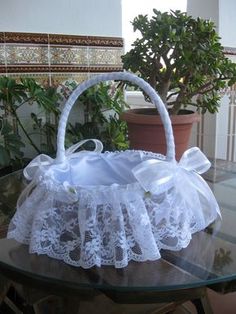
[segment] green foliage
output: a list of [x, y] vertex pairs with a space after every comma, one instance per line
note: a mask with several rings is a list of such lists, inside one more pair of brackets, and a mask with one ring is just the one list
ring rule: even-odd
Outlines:
[[51, 112], [58, 112], [57, 107], [56, 109], [55, 104], [59, 98], [54, 88], [50, 87], [43, 87], [37, 83], [34, 79], [30, 78], [21, 78], [19, 84], [15, 79], [7, 77], [0, 77], [0, 102], [2, 99], [3, 105], [0, 107], [7, 113], [11, 114], [18, 109], [25, 103], [32, 104], [35, 102], [46, 111]]
[[[44, 153], [55, 156], [56, 137], [60, 112], [58, 103], [64, 103], [77, 85], [75, 81], [69, 81], [58, 88], [59, 92], [54, 88], [40, 86], [34, 79], [28, 78], [21, 78], [19, 82], [14, 79], [7, 77], [0, 77], [0, 108], [2, 111], [0, 118], [0, 168], [5, 166], [18, 164], [18, 168], [24, 166], [24, 155], [21, 149], [27, 145], [31, 145], [37, 154]], [[84, 123], [69, 124], [66, 136], [66, 145], [69, 146], [80, 140], [88, 138], [97, 138], [102, 141], [106, 150], [126, 149], [128, 146], [126, 124], [119, 120], [119, 115], [126, 105], [123, 98], [123, 90], [115, 85], [111, 87], [105, 84], [101, 84], [84, 91], [76, 105], [84, 107]], [[20, 118], [18, 111], [22, 106], [31, 106], [36, 103], [40, 111], [38, 114], [31, 112], [29, 118], [31, 118], [31, 125], [25, 125]], [[40, 136], [41, 143], [36, 142], [35, 135]], [[22, 132], [27, 141], [24, 144], [21, 136]], [[28, 129], [33, 129], [33, 132], [29, 133]]]
[[[0, 167], [17, 164], [22, 167], [23, 163], [23, 153], [21, 150], [25, 145], [22, 140], [18, 129], [21, 129], [27, 139], [29, 144], [34, 148], [37, 153], [41, 153], [41, 148], [38, 144], [34, 142], [32, 135], [27, 132], [27, 129], [22, 122], [18, 113], [19, 108], [24, 105], [31, 105], [36, 102], [40, 109], [41, 108], [42, 112], [46, 114], [52, 113], [57, 116], [59, 112], [58, 109], [55, 105], [58, 99], [58, 95], [56, 92], [55, 88], [43, 87], [37, 83], [33, 78], [21, 78], [19, 83], [14, 78], [4, 77], [0, 77], [0, 98], [2, 114], [0, 117]], [[35, 123], [36, 116], [32, 116], [33, 119]]]
[[218, 110], [219, 90], [236, 83], [236, 64], [233, 63], [224, 56], [223, 48], [219, 41], [220, 37], [216, 34], [214, 23], [210, 21], [199, 18], [195, 19], [185, 13], [178, 11], [166, 12], [162, 13], [154, 9], [152, 18], [148, 19], [147, 15], [139, 15], [134, 19], [132, 23], [134, 30], [141, 32], [141, 37], [135, 40], [133, 44], [133, 48], [122, 57], [125, 69], [135, 72], [150, 83], [153, 88], [156, 89], [165, 104], [171, 107], [172, 114], [177, 114], [181, 108], [185, 107], [190, 104], [195, 106], [203, 113], [207, 111], [213, 113]]
[[[100, 84], [90, 88], [81, 95], [79, 99], [78, 105], [83, 106], [84, 112], [84, 123], [76, 123], [75, 125], [69, 124], [66, 137], [66, 141], [67, 147], [80, 140], [88, 138], [95, 138], [100, 139], [103, 143], [105, 150], [119, 150], [128, 148], [126, 123], [119, 120], [119, 115], [127, 105], [124, 101], [123, 96], [123, 89], [118, 88], [116, 83], [111, 89], [106, 83], [100, 83]], [[90, 146], [89, 142], [87, 146]]]
[[7, 119], [0, 118], [0, 166], [7, 166], [11, 163], [18, 162], [20, 163], [22, 156], [23, 158], [23, 153], [21, 152], [21, 148], [25, 146], [21, 139], [19, 135], [14, 133], [14, 131], [11, 125], [7, 120]]

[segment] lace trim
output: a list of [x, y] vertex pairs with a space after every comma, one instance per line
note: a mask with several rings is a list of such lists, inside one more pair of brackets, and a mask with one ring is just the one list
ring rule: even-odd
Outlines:
[[13, 238], [20, 242], [29, 245], [30, 253], [45, 254], [50, 257], [62, 260], [70, 265], [88, 268], [93, 266], [112, 265], [118, 268], [125, 267], [131, 260], [139, 262], [160, 259], [160, 249], [179, 250], [188, 245], [193, 233], [203, 229], [217, 217], [217, 212], [206, 211], [203, 220], [201, 209], [197, 217], [195, 211], [186, 207], [184, 202], [177, 199], [173, 200], [174, 190], [157, 197], [150, 195], [141, 198], [139, 190], [130, 192], [125, 194], [116, 190], [112, 190], [99, 196], [87, 191], [80, 194], [78, 201], [71, 204], [57, 199], [57, 195], [47, 191], [45, 188], [37, 187], [16, 213], [11, 222], [8, 234], [8, 238]]

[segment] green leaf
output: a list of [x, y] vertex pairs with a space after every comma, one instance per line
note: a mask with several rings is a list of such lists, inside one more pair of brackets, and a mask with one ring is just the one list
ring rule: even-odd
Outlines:
[[6, 149], [1, 145], [0, 146], [0, 167], [4, 167], [9, 165], [10, 161], [10, 157]]
[[[220, 89], [233, 85], [236, 81], [236, 65], [229, 60], [224, 55], [222, 46], [214, 24], [210, 21], [199, 18], [195, 19], [185, 13], [179, 11], [163, 12], [153, 9], [154, 14], [150, 19], [145, 15], [138, 15], [133, 21], [134, 31], [141, 32], [141, 36], [132, 43], [132, 49], [122, 56], [123, 65], [125, 69], [136, 73], [151, 84], [159, 93], [166, 104], [169, 100], [168, 96], [175, 90], [179, 90], [179, 94], [176, 100], [171, 99], [171, 106], [178, 108], [180, 103], [184, 107], [188, 104], [192, 104], [204, 112], [208, 111], [213, 113], [218, 110], [218, 105], [214, 95], [220, 92]], [[203, 100], [200, 102], [195, 102], [193, 97], [201, 93]], [[213, 82], [212, 87], [208, 90], [208, 86]], [[207, 97], [203, 96], [206, 92]]]

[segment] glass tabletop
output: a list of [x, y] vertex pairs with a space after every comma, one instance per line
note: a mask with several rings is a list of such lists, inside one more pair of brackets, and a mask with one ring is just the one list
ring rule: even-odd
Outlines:
[[[194, 234], [188, 247], [177, 252], [164, 250], [161, 252], [162, 258], [154, 262], [130, 262], [126, 268], [116, 269], [110, 266], [96, 267], [87, 270], [77, 267], [70, 266], [62, 262], [43, 255], [29, 254], [28, 247], [13, 240], [0, 239], [0, 271], [17, 274], [28, 279], [44, 283], [55, 284], [74, 289], [89, 288], [122, 291], [163, 291], [199, 287], [228, 282], [236, 279], [236, 230], [235, 226], [236, 216], [236, 164], [225, 165], [219, 162], [206, 173], [205, 178], [215, 194], [221, 209], [222, 219], [215, 222], [205, 230]], [[17, 198], [24, 185], [21, 171], [0, 178], [0, 209], [9, 210], [10, 215], [13, 214]]]

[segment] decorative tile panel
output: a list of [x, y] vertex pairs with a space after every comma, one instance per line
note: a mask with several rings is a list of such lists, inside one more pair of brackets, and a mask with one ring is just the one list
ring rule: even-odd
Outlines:
[[0, 43], [4, 43], [4, 33], [2, 32], [0, 32]]
[[7, 44], [6, 47], [6, 52], [7, 64], [11, 65], [14, 64], [43, 64], [48, 65], [48, 46], [23, 45]]
[[100, 46], [115, 47], [119, 47], [123, 48], [123, 40], [122, 38], [110, 37], [98, 37], [88, 36], [88, 45], [91, 46]]
[[86, 47], [65, 46], [64, 46], [50, 46], [50, 63], [51, 65], [58, 64], [71, 64], [88, 66], [88, 48]]
[[[33, 78], [38, 81], [37, 82], [43, 86], [49, 86], [50, 84], [50, 73], [22, 73], [21, 71], [20, 76], [20, 77], [25, 78]], [[15, 79], [19, 79], [19, 73], [8, 73], [8, 77], [11, 77]]]
[[63, 65], [65, 66], [59, 65], [51, 65], [50, 68], [50, 72], [86, 72], [84, 73], [97, 72], [99, 73], [104, 72], [110, 72], [121, 71], [123, 70], [121, 66], [85, 66], [67, 65]]
[[100, 48], [90, 47], [89, 50], [89, 62], [90, 66], [99, 65], [115, 65], [119, 67], [121, 67], [122, 66], [121, 61], [121, 55], [123, 54], [123, 50], [119, 48]]
[[224, 53], [228, 58], [229, 59], [233, 62], [236, 63], [236, 48], [234, 47], [224, 47]]
[[73, 73], [77, 73], [86, 74], [85, 77], [90, 73], [96, 73], [116, 71], [122, 71], [121, 55], [123, 54], [123, 39], [115, 37], [85, 36], [52, 34], [0, 32], [0, 74], [15, 75], [17, 76], [29, 74], [29, 76], [39, 73], [47, 78], [53, 73], [59, 74], [62, 73], [64, 78], [66, 74]]
[[236, 55], [236, 48], [234, 47], [224, 47], [224, 54], [229, 55]]
[[49, 34], [49, 44], [51, 45], [55, 44], [56, 45], [70, 45], [87, 46], [88, 44], [88, 36], [80, 36], [72, 35], [54, 34]]
[[66, 81], [74, 81], [78, 84], [82, 82], [87, 79], [88, 79], [88, 73], [52, 73], [51, 76], [51, 82], [52, 86], [57, 86], [62, 84]]
[[110, 72], [123, 71], [123, 68], [120, 66], [106, 66], [108, 67], [104, 66], [90, 66], [89, 68], [89, 72], [97, 72], [99, 73]]
[[58, 72], [56, 73], [65, 72], [82, 72], [87, 73], [89, 72], [89, 68], [86, 66], [69, 65], [51, 65], [50, 68], [50, 72]]
[[45, 66], [46, 65], [39, 65], [35, 66], [30, 64], [31, 65], [7, 65], [7, 69], [6, 67], [7, 73], [19, 73], [18, 75], [19, 77], [20, 73], [41, 73], [45, 72], [48, 73], [50, 72], [50, 68], [49, 65]]
[[50, 45], [55, 44], [65, 45], [92, 46], [98, 46], [117, 47], [123, 47], [123, 40], [122, 38], [112, 37], [89, 36], [66, 35], [57, 34], [49, 34], [49, 43]]
[[28, 44], [26, 43], [33, 44], [48, 44], [49, 40], [49, 36], [48, 34], [34, 33], [27, 33], [9, 32], [5, 32], [5, 42], [8, 43], [21, 43]]
[[5, 45], [0, 43], [0, 65], [5, 65]]
[[0, 66], [0, 75], [5, 75], [6, 73], [6, 67], [1, 65]]

